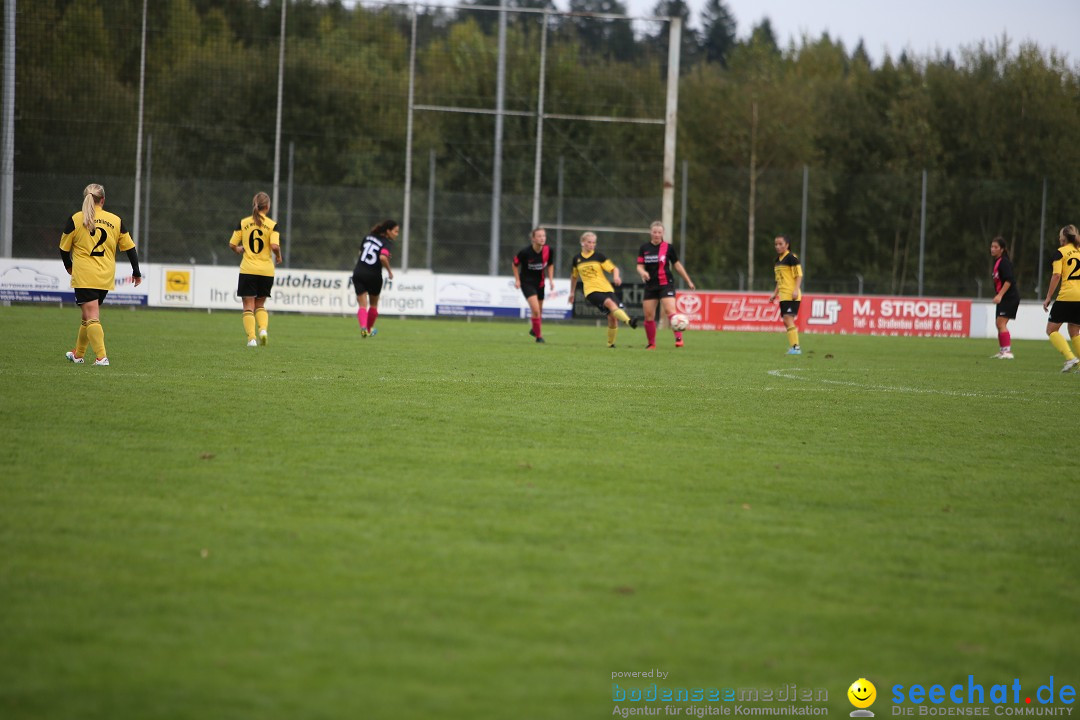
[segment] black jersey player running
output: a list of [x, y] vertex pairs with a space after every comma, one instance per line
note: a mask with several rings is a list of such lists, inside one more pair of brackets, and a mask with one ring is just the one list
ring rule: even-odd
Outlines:
[[[647, 349], [652, 350], [656, 348], [656, 312], [658, 303], [662, 304], [663, 312], [669, 319], [676, 314], [676, 291], [674, 283], [674, 273], [678, 273], [692, 291], [696, 288], [679, 259], [674, 246], [664, 240], [664, 225], [659, 221], [654, 221], [650, 229], [650, 241], [640, 247], [637, 259], [637, 272], [645, 284], [643, 305], [644, 323], [647, 339]], [[673, 330], [676, 347], [683, 347], [683, 332]]]
[[546, 243], [546, 232], [544, 228], [534, 228], [531, 233], [531, 243], [520, 251], [513, 259], [513, 271], [515, 278], [515, 287], [521, 290], [529, 305], [531, 316], [531, 334], [537, 343], [544, 343], [541, 330], [543, 301], [545, 297], [544, 279], [546, 273], [548, 289], [554, 291], [554, 268], [551, 262], [551, 249]]
[[400, 231], [398, 223], [393, 220], [385, 220], [372, 227], [363, 241], [353, 273], [353, 283], [357, 300], [357, 318], [362, 338], [376, 335], [375, 323], [378, 316], [378, 304], [383, 285], [382, 268], [386, 269], [388, 279], [393, 279], [393, 273], [390, 267], [391, 252], [390, 247], [391, 241], [396, 239]]

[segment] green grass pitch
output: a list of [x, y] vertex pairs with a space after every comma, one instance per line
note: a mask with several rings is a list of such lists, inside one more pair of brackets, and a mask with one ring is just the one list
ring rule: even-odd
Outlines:
[[532, 343], [526, 323], [379, 319], [379, 336], [361, 341], [354, 318], [272, 315], [268, 347], [245, 348], [239, 313], [132, 310], [105, 305], [103, 317], [111, 368], [65, 363], [79, 323], [76, 308], [0, 307], [0, 718], [581, 719], [612, 716], [612, 673], [660, 668], [671, 686], [828, 688], [830, 717], [847, 717], [846, 687], [862, 676], [878, 685], [877, 717], [887, 716], [891, 685], [966, 682], [1080, 683], [1077, 428], [1080, 376], [1059, 374], [1061, 359], [1046, 342], [1017, 342], [1013, 362], [991, 361], [995, 341], [806, 335], [803, 357], [785, 357], [784, 334], [689, 333], [681, 351], [661, 332], [659, 351], [644, 352], [643, 330], [620, 329], [617, 349], [606, 349], [603, 328], [545, 323], [546, 345]]

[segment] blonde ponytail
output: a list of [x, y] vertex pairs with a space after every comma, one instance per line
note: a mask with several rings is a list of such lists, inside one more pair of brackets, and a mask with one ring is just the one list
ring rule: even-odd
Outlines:
[[261, 227], [263, 224], [263, 219], [270, 207], [270, 198], [266, 192], [259, 192], [253, 197], [252, 217], [256, 225]]
[[96, 218], [96, 206], [104, 200], [104, 188], [98, 184], [91, 184], [84, 188], [84, 197], [82, 206], [83, 220], [84, 227], [90, 232], [94, 232], [96, 226], [95, 222]]

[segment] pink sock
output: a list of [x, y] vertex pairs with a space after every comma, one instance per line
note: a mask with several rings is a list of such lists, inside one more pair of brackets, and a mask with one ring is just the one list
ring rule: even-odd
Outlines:
[[367, 327], [369, 331], [374, 328], [375, 323], [377, 318], [379, 314], [377, 308], [372, 307], [368, 311], [368, 317], [367, 315], [368, 323]]
[[651, 320], [646, 320], [644, 323], [648, 345], [655, 345], [656, 337], [656, 322]]
[[1011, 332], [1006, 331], [998, 333], [999, 343], [1000, 348], [1007, 348], [1011, 347]]
[[531, 320], [532, 328], [534, 332], [534, 336], [538, 338], [541, 337], [541, 318], [532, 318]]
[[360, 328], [366, 328], [367, 324], [368, 312], [368, 308], [362, 307], [357, 308], [357, 318]]

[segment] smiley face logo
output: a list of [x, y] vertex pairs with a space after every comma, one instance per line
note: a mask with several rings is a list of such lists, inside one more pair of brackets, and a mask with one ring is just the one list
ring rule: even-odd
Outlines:
[[869, 707], [876, 701], [876, 688], [871, 682], [864, 678], [860, 678], [849, 687], [847, 695], [853, 706], [860, 709], [864, 709]]

